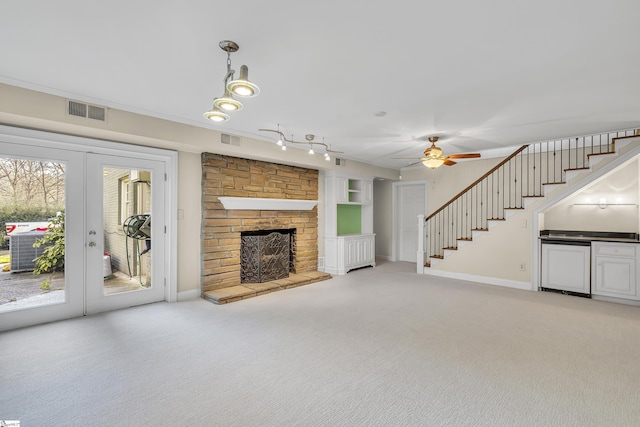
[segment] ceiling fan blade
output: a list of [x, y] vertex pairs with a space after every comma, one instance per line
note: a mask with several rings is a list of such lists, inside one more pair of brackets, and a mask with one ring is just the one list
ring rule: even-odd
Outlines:
[[473, 158], [480, 158], [482, 154], [478, 153], [469, 153], [467, 154], [456, 154], [448, 155], [445, 157], [450, 158], [456, 159]]
[[414, 157], [410, 157], [412, 158], [393, 158], [391, 159], [400, 160], [413, 160], [417, 159]]
[[444, 164], [444, 165], [449, 166], [455, 165], [456, 163], [456, 162], [451, 160], [445, 159]]

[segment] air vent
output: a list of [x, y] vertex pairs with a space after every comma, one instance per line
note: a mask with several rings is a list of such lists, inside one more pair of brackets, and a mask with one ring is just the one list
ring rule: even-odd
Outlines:
[[67, 109], [69, 115], [97, 120], [105, 122], [106, 120], [106, 108], [104, 107], [86, 104], [77, 101], [73, 101], [69, 100], [68, 103], [68, 111]]
[[240, 137], [227, 134], [222, 133], [224, 134], [221, 134], [221, 143], [229, 145], [238, 146], [240, 146]]
[[346, 160], [344, 159], [339, 158], [335, 158], [335, 165], [338, 166], [342, 166], [346, 165]]

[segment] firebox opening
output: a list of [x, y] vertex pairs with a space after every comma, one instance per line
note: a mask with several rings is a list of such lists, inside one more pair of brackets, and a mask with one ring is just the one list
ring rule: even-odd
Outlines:
[[259, 230], [242, 232], [240, 257], [241, 265], [241, 283], [262, 283], [289, 277], [289, 272], [295, 272], [295, 229], [278, 229], [276, 230]]

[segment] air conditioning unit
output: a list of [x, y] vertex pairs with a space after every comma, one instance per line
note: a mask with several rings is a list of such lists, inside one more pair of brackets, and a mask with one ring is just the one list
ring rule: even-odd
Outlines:
[[37, 248], [32, 247], [35, 241], [43, 237], [45, 233], [43, 232], [28, 232], [10, 236], [10, 271], [12, 272], [29, 271], [35, 269], [35, 264], [34, 259], [42, 254], [44, 250], [48, 245], [43, 245]]

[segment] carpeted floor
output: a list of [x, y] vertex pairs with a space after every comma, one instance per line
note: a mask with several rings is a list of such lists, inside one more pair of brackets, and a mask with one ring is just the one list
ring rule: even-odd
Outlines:
[[382, 262], [377, 268], [359, 270], [331, 280], [220, 306], [199, 300], [171, 304], [160, 303], [18, 330], [0, 334], [0, 419], [21, 420], [23, 426], [486, 426], [640, 426], [640, 308], [549, 293], [537, 293], [416, 275], [414, 264]]

